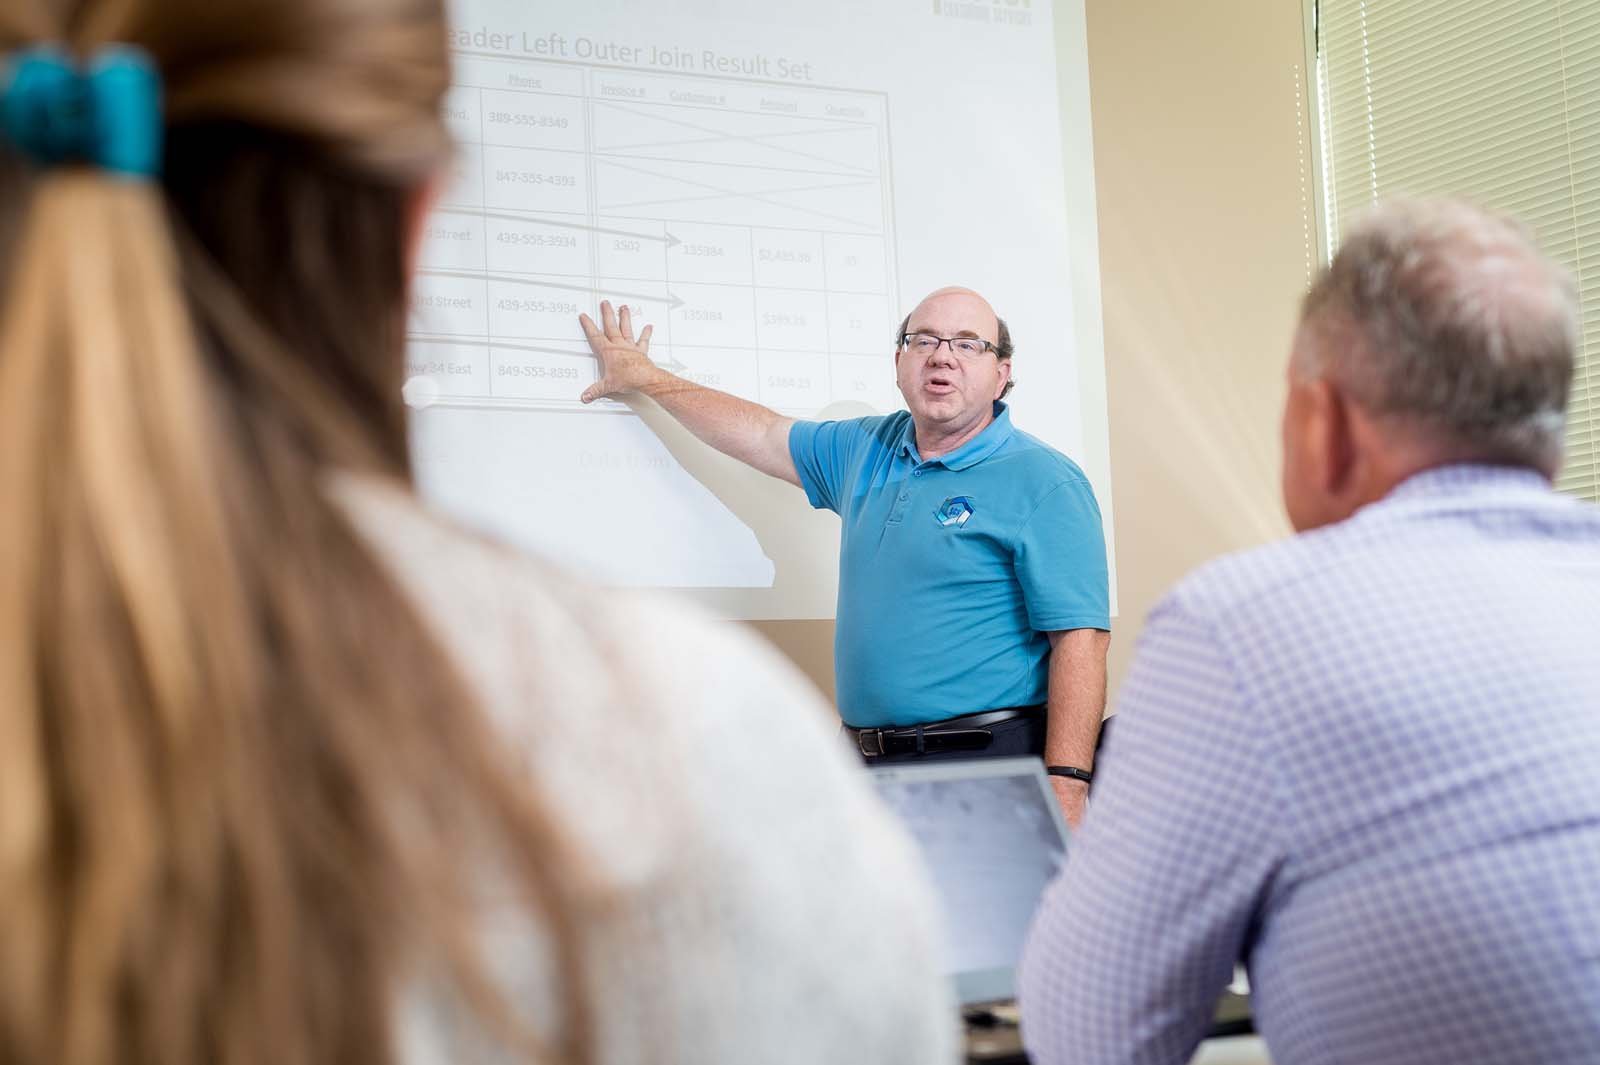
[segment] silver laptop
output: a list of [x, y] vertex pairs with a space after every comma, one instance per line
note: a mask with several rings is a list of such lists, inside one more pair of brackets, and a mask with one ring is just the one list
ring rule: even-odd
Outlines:
[[902, 819], [921, 848], [942, 905], [946, 929], [943, 962], [963, 1006], [1014, 999], [1016, 970], [1025, 935], [1041, 894], [1066, 857], [1067, 830], [1040, 761], [1033, 757], [877, 765], [870, 770], [882, 798]]

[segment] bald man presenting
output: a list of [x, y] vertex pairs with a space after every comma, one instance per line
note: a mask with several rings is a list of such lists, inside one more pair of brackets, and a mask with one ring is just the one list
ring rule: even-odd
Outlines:
[[583, 401], [632, 392], [649, 396], [705, 444], [804, 490], [813, 506], [838, 512], [842, 530], [835, 655], [839, 708], [846, 728], [868, 762], [1029, 754], [1044, 756], [1065, 815], [1076, 826], [1082, 812], [1105, 700], [1105, 657], [1109, 639], [1108, 579], [1101, 517], [1091, 486], [1074, 462], [1013, 426], [1003, 397], [1010, 391], [1012, 344], [1005, 324], [983, 296], [955, 287], [930, 294], [903, 321], [893, 353], [897, 382], [908, 409], [887, 416], [824, 422], [796, 421], [755, 403], [686, 381], [654, 365], [648, 358], [650, 325], [635, 338], [628, 310], [601, 303], [601, 323], [579, 316], [602, 374]]

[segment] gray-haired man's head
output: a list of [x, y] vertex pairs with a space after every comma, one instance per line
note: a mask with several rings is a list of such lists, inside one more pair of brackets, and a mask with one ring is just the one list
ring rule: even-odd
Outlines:
[[1526, 231], [1514, 222], [1454, 201], [1397, 201], [1375, 208], [1348, 233], [1336, 257], [1306, 295], [1290, 374], [1296, 379], [1326, 378], [1384, 428], [1448, 457], [1532, 466], [1552, 476], [1560, 465], [1566, 407], [1579, 335], [1577, 292], [1571, 276], [1539, 251]]

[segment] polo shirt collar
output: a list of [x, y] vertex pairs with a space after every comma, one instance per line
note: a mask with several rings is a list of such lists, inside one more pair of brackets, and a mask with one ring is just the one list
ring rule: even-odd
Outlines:
[[[1014, 432], [1007, 404], [997, 400], [993, 405], [993, 420], [975, 437], [954, 451], [931, 461], [940, 463], [949, 470], [958, 471], [972, 467], [990, 456], [1009, 440]], [[908, 418], [902, 434], [898, 450], [899, 454], [920, 461], [920, 456], [915, 447], [915, 422]]]

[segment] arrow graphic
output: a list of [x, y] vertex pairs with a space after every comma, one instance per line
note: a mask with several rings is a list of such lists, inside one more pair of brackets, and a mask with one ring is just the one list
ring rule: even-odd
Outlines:
[[[488, 273], [482, 274], [424, 268], [417, 272], [425, 275], [460, 279], [496, 281], [595, 294], [601, 294], [601, 288], [596, 285], [576, 285], [516, 276]], [[622, 292], [608, 292], [607, 296], [667, 303], [670, 309], [676, 309], [686, 303], [669, 291], [666, 295]]]
[[407, 339], [418, 343], [454, 346], [510, 349], [528, 352], [590, 359], [594, 357], [590, 351], [577, 351], [498, 341], [471, 340], [417, 335], [408, 335]]
[[683, 243], [668, 231], [664, 236], [602, 227], [576, 222], [550, 220], [507, 213], [475, 210], [451, 207], [436, 208], [436, 213], [443, 214], [479, 217], [545, 226], [572, 229], [619, 237], [665, 243], [668, 250]]
[[[487, 348], [495, 348], [578, 358], [593, 359], [594, 355], [589, 351], [575, 351], [493, 340], [489, 341], [471, 340], [415, 335], [408, 335], [407, 339], [418, 343]], [[669, 354], [664, 358], [651, 358], [657, 365], [671, 372], [677, 372], [688, 368]]]

